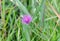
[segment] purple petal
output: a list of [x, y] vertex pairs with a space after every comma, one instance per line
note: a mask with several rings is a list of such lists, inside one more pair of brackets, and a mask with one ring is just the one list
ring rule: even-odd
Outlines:
[[22, 23], [27, 24], [28, 24], [32, 21], [32, 17], [29, 15], [23, 15], [22, 19]]

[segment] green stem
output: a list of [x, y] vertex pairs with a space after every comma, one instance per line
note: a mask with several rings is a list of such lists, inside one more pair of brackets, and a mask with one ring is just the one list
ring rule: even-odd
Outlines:
[[45, 8], [45, 4], [46, 0], [43, 0], [42, 3], [41, 15], [41, 24], [40, 22], [42, 28], [43, 26], [44, 28], [44, 20]]
[[22, 10], [25, 14], [29, 14], [29, 13], [26, 7], [18, 0], [14, 0], [13, 3], [15, 4], [16, 2], [16, 4], [20, 10]]

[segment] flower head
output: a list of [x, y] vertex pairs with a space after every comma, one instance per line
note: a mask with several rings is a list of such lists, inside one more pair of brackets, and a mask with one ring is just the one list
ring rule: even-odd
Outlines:
[[32, 17], [29, 15], [23, 15], [22, 19], [22, 23], [27, 24], [28, 24], [32, 21]]

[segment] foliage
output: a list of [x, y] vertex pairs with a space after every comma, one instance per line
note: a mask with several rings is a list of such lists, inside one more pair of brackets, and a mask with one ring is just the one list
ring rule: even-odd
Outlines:
[[[2, 9], [0, 15], [0, 41], [60, 41], [60, 23], [58, 22], [60, 22], [57, 15], [56, 15], [54, 11], [50, 6], [49, 4], [50, 4], [54, 7], [52, 8], [55, 8], [56, 12], [58, 12], [59, 15], [60, 11], [60, 0], [49, 0], [51, 1], [47, 0], [2, 0], [1, 5], [2, 5]], [[28, 24], [23, 24], [21, 20], [22, 18], [20, 17], [24, 15], [25, 14], [30, 14], [32, 17], [32, 22], [31, 23], [27, 25]]]

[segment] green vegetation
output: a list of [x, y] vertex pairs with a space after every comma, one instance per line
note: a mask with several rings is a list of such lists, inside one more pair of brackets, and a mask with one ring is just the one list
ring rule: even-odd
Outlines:
[[[0, 18], [0, 41], [60, 41], [60, 14], [59, 16], [60, 10], [60, 0], [2, 0], [1, 3], [2, 11], [1, 9]], [[30, 14], [32, 17], [32, 22], [31, 22], [28, 24], [26, 24], [22, 23], [22, 16], [26, 14], [26, 15]]]

